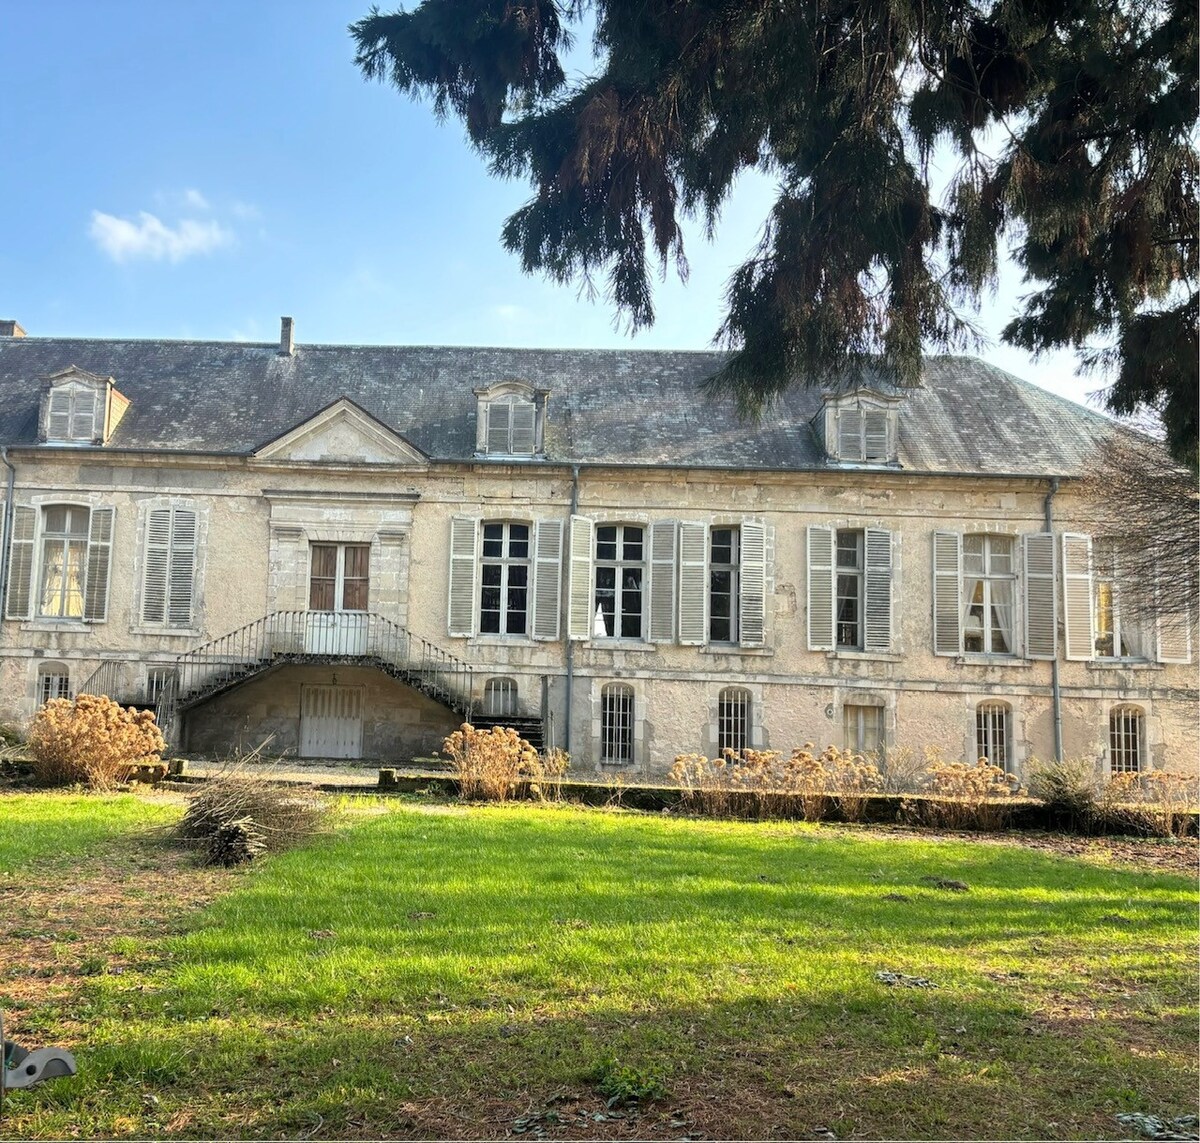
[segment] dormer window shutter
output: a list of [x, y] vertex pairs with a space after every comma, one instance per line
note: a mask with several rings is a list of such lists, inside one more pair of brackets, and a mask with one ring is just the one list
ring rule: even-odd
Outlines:
[[863, 414], [861, 410], [845, 408], [839, 411], [837, 416], [838, 432], [838, 459], [844, 461], [859, 461], [863, 459], [862, 444], [862, 432]]
[[115, 511], [111, 508], [96, 508], [91, 511], [88, 547], [86, 581], [83, 615], [84, 620], [102, 622], [107, 619], [113, 531]]
[[76, 387], [74, 394], [69, 436], [72, 441], [93, 441], [95, 434], [96, 391]]
[[511, 436], [510, 452], [516, 455], [532, 455], [535, 450], [535, 407], [531, 402], [521, 401], [510, 404]]
[[885, 462], [891, 460], [891, 452], [889, 448], [889, 413], [885, 410], [868, 410], [863, 413], [865, 445], [863, 458], [868, 461]]
[[487, 404], [487, 453], [492, 454], [504, 454], [509, 452], [512, 422], [512, 404], [506, 401], [498, 401]]
[[5, 616], [11, 619], [28, 619], [30, 612], [32, 597], [32, 577], [37, 511], [33, 507], [18, 506], [13, 509], [13, 521], [6, 597]]
[[70, 389], [58, 388], [50, 391], [49, 397], [46, 430], [46, 440], [60, 441], [70, 439], [72, 424], [72, 405]]

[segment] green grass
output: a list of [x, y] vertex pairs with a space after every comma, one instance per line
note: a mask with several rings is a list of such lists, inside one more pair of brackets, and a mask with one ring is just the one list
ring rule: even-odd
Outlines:
[[[108, 1134], [260, 1136], [497, 1135], [564, 1096], [604, 1113], [605, 1096], [666, 1090], [637, 1123], [640, 1135], [800, 1136], [823, 1124], [845, 1137], [1119, 1138], [1114, 1112], [1131, 1109], [1176, 1115], [1195, 1108], [1195, 886], [1186, 878], [1109, 868], [1016, 848], [779, 824], [718, 823], [591, 811], [513, 807], [431, 813], [398, 806], [381, 813], [348, 812], [337, 834], [262, 864], [195, 919], [186, 935], [149, 943], [137, 970], [90, 980], [76, 1014], [81, 1076], [13, 1098], [9, 1128], [23, 1135]], [[880, 969], [933, 979], [937, 989], [893, 989], [874, 979]], [[928, 875], [965, 880], [971, 891], [954, 894], [923, 883]], [[593, 1121], [592, 1134], [623, 1130], [626, 1121]]]

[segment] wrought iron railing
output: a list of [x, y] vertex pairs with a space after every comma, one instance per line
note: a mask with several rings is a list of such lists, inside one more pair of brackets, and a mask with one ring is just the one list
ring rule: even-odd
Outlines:
[[120, 702], [126, 698], [126, 689], [123, 682], [125, 662], [118, 660], [104, 660], [96, 671], [76, 689], [76, 694], [84, 694], [96, 696], [106, 696]]
[[179, 656], [174, 665], [175, 675], [166, 685], [157, 703], [157, 718], [164, 731], [172, 725], [180, 709], [227, 688], [276, 663], [345, 661], [375, 666], [470, 719], [472, 706], [471, 667], [460, 659], [384, 617], [372, 612], [293, 611], [276, 611]]

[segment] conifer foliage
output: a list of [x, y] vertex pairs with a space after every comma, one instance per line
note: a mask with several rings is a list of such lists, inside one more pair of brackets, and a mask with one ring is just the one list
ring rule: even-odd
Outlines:
[[[652, 273], [672, 263], [686, 276], [680, 219], [697, 215], [712, 229], [740, 171], [757, 167], [778, 179], [779, 192], [756, 248], [731, 279], [721, 338], [734, 352], [713, 383], [735, 393], [743, 410], [756, 413], [797, 377], [816, 382], [878, 362], [901, 384], [918, 380], [922, 350], [972, 344], [971, 306], [994, 282], [1001, 243], [1010, 244], [1032, 290], [1004, 337], [1033, 351], [1069, 345], [1113, 382], [1107, 399], [1115, 412], [1154, 408], [1165, 420], [1174, 455], [1195, 462], [1197, 432], [1197, 12], [1194, 0], [425, 0], [411, 11], [385, 15], [377, 9], [351, 27], [362, 71], [461, 119], [495, 175], [528, 179], [534, 195], [505, 225], [502, 239], [527, 269], [563, 281], [604, 276], [612, 300], [634, 329], [653, 323]], [[563, 63], [573, 31], [594, 25], [595, 75], [569, 77]], [[931, 193], [930, 156], [948, 144], [957, 167], [945, 196]]]

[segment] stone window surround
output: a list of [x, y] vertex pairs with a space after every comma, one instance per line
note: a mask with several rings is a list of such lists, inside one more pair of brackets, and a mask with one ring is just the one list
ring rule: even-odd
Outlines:
[[[517, 379], [509, 379], [496, 382], [490, 385], [476, 387], [472, 390], [476, 398], [476, 439], [475, 452], [478, 457], [501, 456], [507, 459], [515, 455], [539, 458], [544, 455], [546, 410], [550, 389], [536, 387], [528, 382]], [[515, 397], [529, 401], [534, 407], [534, 438], [532, 454], [489, 453], [487, 438], [487, 424], [486, 407], [490, 402], [510, 399]]]

